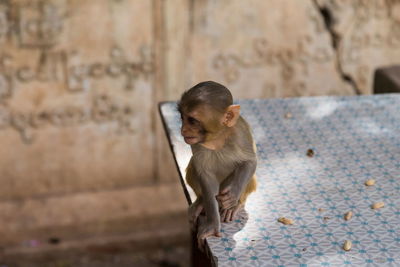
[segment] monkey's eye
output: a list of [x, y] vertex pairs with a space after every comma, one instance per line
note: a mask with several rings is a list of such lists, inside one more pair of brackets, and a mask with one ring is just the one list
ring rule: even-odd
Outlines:
[[198, 123], [199, 121], [192, 117], [189, 117], [188, 120], [189, 124], [193, 125]]

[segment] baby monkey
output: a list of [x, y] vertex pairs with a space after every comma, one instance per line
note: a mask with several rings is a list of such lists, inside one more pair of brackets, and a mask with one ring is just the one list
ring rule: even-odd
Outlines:
[[[182, 122], [181, 133], [186, 143], [192, 146], [192, 157], [186, 170], [186, 181], [193, 189], [197, 197], [196, 201], [189, 207], [189, 221], [193, 228], [198, 224], [197, 235], [199, 247], [203, 249], [205, 238], [211, 236], [220, 236], [220, 222], [229, 222], [233, 220], [240, 209], [244, 204], [249, 194], [256, 190], [256, 183], [255, 172], [257, 163], [255, 146], [248, 123], [240, 115], [240, 105], [233, 105], [233, 98], [231, 93], [224, 85], [211, 81], [200, 83], [183, 93], [178, 105], [178, 109], [181, 115]], [[199, 216], [203, 212], [205, 212], [205, 222], [197, 223]]]

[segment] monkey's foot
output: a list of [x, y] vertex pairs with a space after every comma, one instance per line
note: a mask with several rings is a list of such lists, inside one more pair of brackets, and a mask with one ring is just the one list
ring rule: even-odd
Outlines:
[[205, 216], [199, 216], [198, 225], [198, 232], [197, 234], [198, 246], [201, 251], [204, 251], [205, 241], [207, 237], [215, 236], [217, 237], [221, 237], [220, 229], [220, 225], [218, 221], [214, 223], [207, 222], [207, 220]]

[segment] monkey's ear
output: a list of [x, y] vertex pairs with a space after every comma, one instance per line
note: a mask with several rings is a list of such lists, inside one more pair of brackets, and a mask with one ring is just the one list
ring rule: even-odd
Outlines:
[[240, 115], [240, 105], [230, 105], [227, 110], [224, 117], [224, 125], [226, 125], [228, 127], [233, 127], [236, 123]]

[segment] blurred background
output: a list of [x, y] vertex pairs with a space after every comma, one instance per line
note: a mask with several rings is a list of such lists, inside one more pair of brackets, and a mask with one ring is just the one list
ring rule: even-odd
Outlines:
[[190, 240], [186, 216], [187, 204], [157, 110], [157, 102], [178, 99], [183, 91], [204, 80], [214, 80], [227, 86], [236, 98], [261, 98], [371, 94], [375, 68], [400, 63], [400, 0], [105, 0], [0, 0], [0, 266], [57, 266], [189, 266]]

